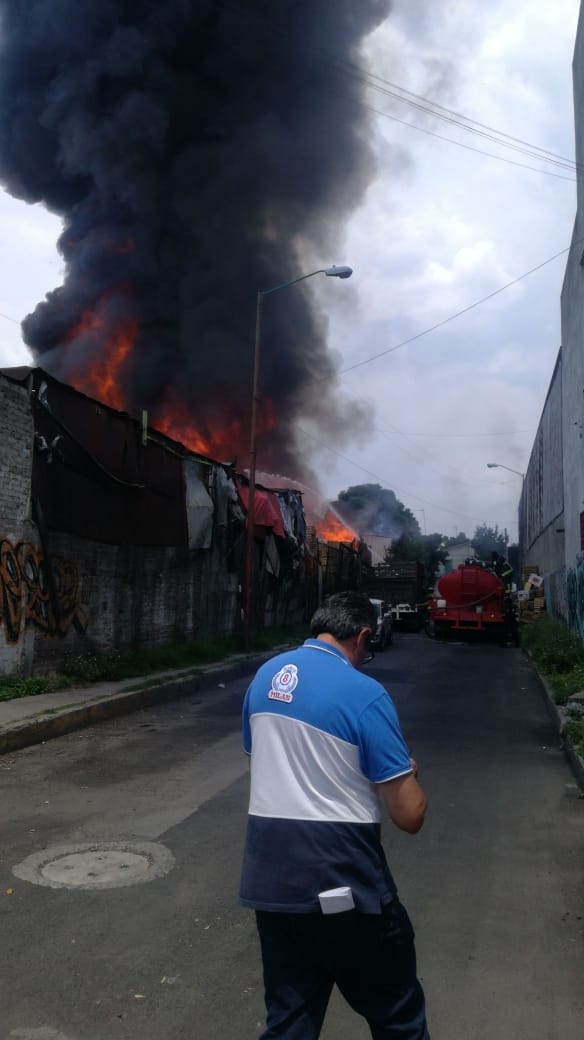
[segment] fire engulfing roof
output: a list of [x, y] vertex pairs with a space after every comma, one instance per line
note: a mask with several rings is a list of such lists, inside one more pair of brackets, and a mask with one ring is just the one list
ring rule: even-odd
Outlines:
[[[0, 1], [0, 183], [15, 197], [44, 205], [62, 218], [64, 229], [58, 244], [64, 266], [64, 285], [50, 293], [23, 322], [23, 337], [44, 370], [114, 408], [138, 415], [145, 407], [157, 427], [198, 451], [223, 459], [244, 453], [249, 440], [249, 412], [256, 292], [286, 283], [307, 269], [337, 260], [346, 218], [361, 199], [375, 172], [365, 78], [358, 70], [363, 39], [390, 13], [390, 0], [233, 1], [199, 0], [85, 0], [52, 0], [52, 4]], [[299, 446], [299, 421], [308, 417], [314, 429], [341, 444], [368, 426], [367, 408], [342, 397], [335, 356], [328, 350], [326, 317], [318, 307], [312, 281], [279, 294], [264, 307], [260, 413], [261, 467], [306, 480], [311, 468]]]
[[[211, 543], [211, 517], [216, 510], [215, 523], [223, 527], [230, 520], [246, 520], [240, 502], [247, 512], [248, 479], [234, 472], [233, 467], [194, 453], [151, 427], [145, 427], [125, 413], [114, 410], [60, 382], [40, 369], [26, 367], [1, 370], [0, 374], [10, 381], [28, 385], [31, 396], [35, 447], [32, 477], [32, 496], [35, 518], [49, 530], [66, 532], [99, 542], [157, 546], [166, 545], [208, 548]], [[268, 531], [299, 546], [304, 542], [306, 528], [300, 492], [290, 488], [274, 491], [259, 487], [254, 507], [256, 534]]]

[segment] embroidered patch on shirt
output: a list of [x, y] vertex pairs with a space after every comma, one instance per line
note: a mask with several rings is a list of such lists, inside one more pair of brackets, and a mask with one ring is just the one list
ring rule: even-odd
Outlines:
[[296, 665], [292, 664], [287, 664], [272, 678], [272, 683], [271, 688], [268, 694], [268, 698], [286, 702], [287, 704], [293, 700], [293, 692], [298, 683], [298, 670]]

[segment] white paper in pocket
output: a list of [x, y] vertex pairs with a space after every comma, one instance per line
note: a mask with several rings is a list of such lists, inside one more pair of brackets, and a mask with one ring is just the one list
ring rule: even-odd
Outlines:
[[318, 896], [323, 914], [332, 914], [344, 912], [354, 909], [354, 901], [352, 891], [350, 887], [346, 886], [320, 892]]

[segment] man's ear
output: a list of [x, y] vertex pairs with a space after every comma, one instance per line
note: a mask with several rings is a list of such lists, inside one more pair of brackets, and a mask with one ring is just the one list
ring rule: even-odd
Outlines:
[[364, 628], [360, 630], [357, 636], [356, 645], [359, 648], [365, 647], [371, 635], [371, 630], [368, 628]]

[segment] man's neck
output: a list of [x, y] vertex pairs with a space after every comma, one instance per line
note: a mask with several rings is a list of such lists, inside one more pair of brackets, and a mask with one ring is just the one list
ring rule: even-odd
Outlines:
[[327, 632], [316, 635], [316, 639], [329, 645], [343, 654], [349, 661], [356, 668], [355, 659], [355, 652], [354, 639], [340, 641]]

